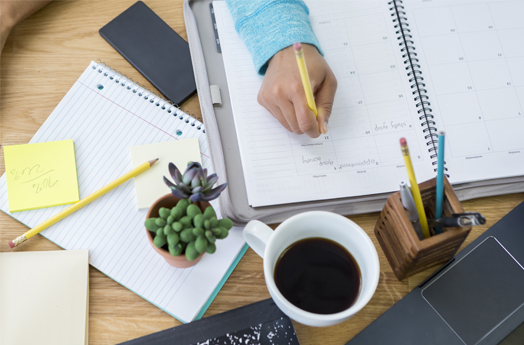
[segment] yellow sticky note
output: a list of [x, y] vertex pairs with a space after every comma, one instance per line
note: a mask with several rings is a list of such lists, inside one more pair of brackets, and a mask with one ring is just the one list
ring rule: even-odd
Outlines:
[[183, 174], [189, 161], [202, 163], [198, 138], [190, 138], [181, 140], [131, 147], [132, 165], [136, 167], [148, 160], [159, 158], [158, 162], [146, 172], [134, 178], [137, 200], [138, 209], [149, 208], [154, 201], [162, 196], [171, 192], [170, 188], [165, 184], [163, 178], [164, 176], [172, 181], [168, 168], [170, 162], [174, 163]]
[[74, 203], [79, 201], [79, 193], [74, 145], [73, 139], [60, 141], [41, 143], [20, 145], [4, 146], [5, 167], [8, 193], [9, 211], [15, 212]]

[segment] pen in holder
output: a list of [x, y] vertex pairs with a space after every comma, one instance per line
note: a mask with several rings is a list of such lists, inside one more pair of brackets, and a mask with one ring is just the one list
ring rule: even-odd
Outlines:
[[[471, 227], [452, 227], [444, 228], [442, 233], [420, 240], [401, 202], [400, 192], [395, 192], [388, 198], [376, 224], [374, 232], [396, 276], [400, 280], [437, 265], [441, 265], [451, 260], [471, 230]], [[435, 214], [436, 192], [436, 178], [420, 183], [419, 186], [427, 218], [434, 218]], [[456, 213], [464, 213], [463, 208], [449, 182], [445, 177], [444, 186], [443, 217], [448, 217]], [[430, 227], [430, 233], [435, 233]]]

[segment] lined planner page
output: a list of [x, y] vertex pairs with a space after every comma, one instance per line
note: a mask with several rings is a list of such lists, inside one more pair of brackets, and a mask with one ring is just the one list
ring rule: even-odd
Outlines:
[[[65, 249], [89, 249], [91, 264], [102, 272], [183, 322], [189, 322], [197, 317], [225, 276], [244, 246], [240, 227], [232, 229], [226, 239], [220, 241], [214, 255], [204, 255], [201, 261], [191, 268], [181, 269], [170, 266], [150, 245], [144, 226], [146, 210], [137, 210], [134, 182], [130, 180], [49, 228], [41, 234]], [[32, 139], [31, 143], [73, 139], [75, 146], [80, 196], [84, 198], [132, 169], [130, 148], [134, 146], [195, 137], [199, 139], [202, 164], [208, 171], [212, 171], [208, 145], [201, 123], [122, 77], [103, 65], [91, 63]], [[31, 228], [35, 226], [67, 207], [63, 206], [9, 214]], [[0, 209], [9, 215], [5, 173], [0, 180]], [[212, 204], [219, 216], [218, 203], [215, 199]], [[170, 192], [166, 186], [166, 194]]]
[[399, 181], [408, 179], [398, 140], [403, 136], [407, 139], [417, 178], [422, 181], [433, 177], [431, 163], [410, 87], [392, 20], [392, 13], [386, 1], [326, 1], [314, 0], [306, 2], [310, 9], [311, 22], [329, 64], [338, 80], [338, 88], [327, 134], [315, 139], [287, 132], [272, 115], [257, 103], [257, 96], [262, 80], [256, 73], [249, 52], [234, 28], [234, 24], [225, 2], [214, 2], [215, 11], [232, 105], [249, 203], [254, 207], [398, 191]]
[[410, 0], [403, 3], [414, 40], [438, 129], [446, 131], [446, 162], [451, 182], [457, 183], [523, 175], [524, 168], [524, 1], [476, 1]]

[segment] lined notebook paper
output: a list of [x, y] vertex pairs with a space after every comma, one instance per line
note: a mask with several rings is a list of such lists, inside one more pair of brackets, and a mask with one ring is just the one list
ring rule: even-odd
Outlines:
[[[40, 234], [66, 249], [90, 249], [90, 264], [115, 280], [183, 322], [189, 322], [201, 316], [247, 248], [242, 238], [241, 229], [235, 227], [226, 239], [220, 241], [214, 255], [205, 255], [201, 261], [191, 268], [180, 269], [170, 266], [150, 246], [143, 224], [147, 210], [137, 210], [134, 182], [130, 180]], [[73, 139], [75, 143], [80, 197], [83, 198], [132, 169], [130, 147], [188, 138], [198, 138], [203, 166], [212, 171], [205, 131], [201, 123], [103, 65], [92, 62], [73, 86], [32, 139], [31, 143]], [[10, 215], [29, 227], [33, 227], [64, 209], [65, 207], [50, 208], [14, 213]], [[0, 180], [0, 209], [9, 214], [5, 174]], [[212, 204], [219, 216], [220, 212], [216, 199]]]

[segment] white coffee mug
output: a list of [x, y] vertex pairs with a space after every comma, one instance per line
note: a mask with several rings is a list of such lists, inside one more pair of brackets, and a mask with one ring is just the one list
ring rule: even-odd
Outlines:
[[[302, 213], [294, 216], [281, 223], [274, 231], [262, 222], [254, 220], [249, 222], [244, 229], [243, 234], [246, 241], [254, 251], [264, 259], [263, 263], [265, 279], [270, 294], [277, 305], [285, 314], [296, 321], [309, 326], [330, 326], [346, 320], [362, 309], [372, 297], [378, 284], [380, 270], [377, 252], [370, 238], [357, 224], [345, 217], [334, 213], [321, 211], [311, 211]], [[331, 240], [343, 246], [355, 259], [360, 269], [361, 275], [361, 287], [360, 292], [354, 304], [346, 310], [331, 314], [317, 314], [300, 309], [287, 300], [278, 289], [274, 280], [274, 271], [277, 261], [281, 255], [290, 245], [306, 238], [323, 238]]]

